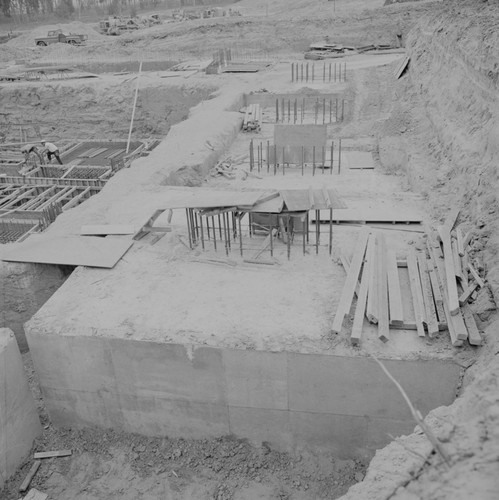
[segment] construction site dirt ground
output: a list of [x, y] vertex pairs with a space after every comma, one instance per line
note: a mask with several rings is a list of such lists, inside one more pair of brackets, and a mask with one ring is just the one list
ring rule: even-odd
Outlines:
[[[316, 188], [331, 187], [338, 192], [348, 207], [422, 215], [424, 226], [378, 226], [399, 256], [421, 244], [422, 228], [443, 222], [450, 208], [464, 198], [453, 178], [459, 175], [438, 168], [439, 160], [450, 158], [450, 153], [437, 147], [423, 99], [406, 80], [396, 81], [393, 74], [402, 53], [346, 58], [349, 72], [346, 84], [290, 83], [290, 61], [302, 61], [295, 45], [292, 56], [262, 73], [246, 75], [193, 75], [188, 78], [161, 78], [161, 72], [146, 73], [141, 77], [144, 94], [138, 105], [137, 137], [164, 137], [177, 122], [181, 126], [148, 157], [141, 159], [111, 180], [102, 193], [60, 217], [47, 233], [55, 235], [79, 234], [81, 224], [141, 224], [176, 184], [223, 190]], [[485, 373], [484, 352], [496, 349], [486, 335], [484, 348], [452, 349], [447, 332], [422, 340], [412, 331], [397, 331], [387, 343], [380, 343], [372, 326], [357, 349], [351, 346], [347, 334], [331, 335], [330, 327], [346, 275], [338, 255], [352, 255], [359, 226], [333, 226], [332, 264], [325, 236], [317, 255], [312, 244], [303, 257], [299, 241], [293, 245], [289, 262], [284, 243], [277, 241], [275, 266], [258, 266], [244, 263], [234, 247], [229, 257], [234, 265], [210, 263], [207, 259], [224, 260], [223, 248], [188, 251], [185, 214], [174, 210], [171, 232], [152, 246], [147, 238], [137, 243], [112, 272], [94, 269], [78, 269], [69, 276], [66, 286], [49, 299], [55, 287], [49, 284], [48, 303], [38, 317], [50, 320], [62, 335], [70, 334], [74, 324], [85, 323], [90, 331], [150, 340], [156, 338], [169, 343], [179, 339], [193, 344], [252, 349], [328, 352], [350, 356], [370, 354], [399, 359], [452, 359], [466, 368], [476, 363]], [[54, 429], [43, 403], [29, 351], [22, 356], [45, 430], [34, 450], [73, 449], [72, 457], [45, 460], [31, 484], [55, 499], [95, 500], [112, 498], [137, 499], [289, 499], [338, 498], [363, 479], [368, 464], [308, 452], [292, 455], [230, 437], [211, 440], [152, 438], [94, 429]], [[341, 134], [345, 151], [372, 151], [375, 170], [342, 170], [341, 175], [308, 171], [303, 177], [299, 168], [249, 177], [248, 138], [266, 141], [272, 136], [267, 123], [260, 134], [235, 134], [242, 94], [264, 90], [271, 92], [345, 91], [354, 106], [347, 110], [347, 121], [330, 127], [332, 135]], [[136, 79], [133, 75], [105, 76], [88, 82], [28, 83], [2, 85], [0, 92], [2, 107], [7, 96], [9, 114], [1, 119], [41, 121], [43, 116], [52, 124], [41, 129], [55, 139], [90, 138], [105, 133], [111, 138], [124, 138]], [[386, 27], [380, 2], [339, 3], [338, 18], [333, 21], [347, 37], [381, 37]], [[188, 168], [180, 177], [172, 175], [187, 150], [193, 155], [192, 165], [202, 165], [214, 145], [218, 148], [227, 144], [221, 157], [239, 158], [235, 180], [200, 174], [200, 169]], [[480, 223], [486, 225], [477, 226], [476, 208], [463, 216], [465, 226], [476, 233], [481, 252], [489, 239], [498, 241], [489, 191], [484, 191]], [[409, 2], [388, 8], [391, 15], [412, 28], [418, 16], [439, 8], [439, 2]], [[195, 51], [200, 26], [175, 27], [175, 37], [166, 38], [164, 51]], [[297, 0], [285, 8], [277, 1], [275, 10], [298, 35], [306, 30], [300, 25], [310, 6]], [[482, 290], [476, 308], [480, 330], [489, 328], [495, 313], [491, 292]], [[417, 472], [429, 475], [435, 490], [413, 483], [413, 493], [400, 493], [396, 498], [438, 498], [438, 480], [426, 468]], [[18, 499], [18, 486], [31, 466], [28, 460], [0, 493], [2, 500]], [[276, 43], [269, 20], [262, 20], [261, 29], [270, 48], [290, 52], [286, 35]], [[150, 42], [159, 47], [161, 38], [154, 27], [149, 38], [146, 31], [134, 35], [137, 53]], [[243, 1], [240, 10], [247, 13], [253, 35], [258, 26], [257, 7]], [[67, 116], [76, 101], [82, 123], [58, 123], [61, 113]], [[16, 311], [19, 301], [4, 316], [14, 323], [28, 320], [25, 310]], [[3, 60], [27, 50], [13, 39], [3, 54]], [[497, 439], [483, 460], [485, 468], [497, 463]], [[37, 93], [49, 102], [40, 112], [33, 104]], [[210, 43], [218, 44], [235, 36], [232, 28], [226, 38], [217, 34]], [[480, 397], [496, 401], [498, 397], [482, 386]], [[457, 126], [449, 121], [445, 135], [459, 134]], [[470, 371], [469, 382], [481, 376], [491, 385], [494, 379]], [[109, 51], [110, 58], [123, 49], [117, 40]], [[480, 439], [466, 441], [478, 456]], [[461, 498], [472, 498], [473, 492], [464, 486]], [[315, 21], [325, 33], [328, 27], [314, 15]], [[363, 492], [356, 498], [383, 498]], [[381, 465], [390, 470], [393, 464], [388, 457]], [[498, 433], [496, 426], [490, 428], [488, 440]], [[182, 121], [193, 116], [188, 127], [182, 128]], [[220, 28], [217, 20], [212, 27], [214, 35]], [[444, 485], [453, 483], [450, 472]], [[160, 327], [167, 316], [168, 328]], [[119, 289], [119, 301], [112, 295]], [[247, 238], [248, 249], [255, 244]]]

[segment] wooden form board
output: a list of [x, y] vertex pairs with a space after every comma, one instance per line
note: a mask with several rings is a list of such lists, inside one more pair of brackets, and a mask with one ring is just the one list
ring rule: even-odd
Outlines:
[[289, 125], [276, 124], [274, 127], [274, 143], [278, 149], [284, 147], [297, 145], [307, 147], [311, 147], [315, 146], [317, 149], [317, 156], [319, 159], [319, 148], [322, 152], [322, 147], [326, 147], [327, 143], [327, 125]]
[[[395, 211], [389, 211], [377, 209], [363, 209], [348, 208], [335, 210], [333, 217], [333, 223], [351, 222], [372, 223], [393, 223], [391, 224], [402, 223], [409, 224], [422, 222], [423, 218], [422, 216], [416, 213], [402, 213]], [[320, 216], [321, 221], [329, 222], [329, 212], [321, 211]]]
[[395, 78], [398, 79], [400, 78], [406, 69], [410, 61], [410, 57], [408, 56], [406, 56], [402, 61], [396, 70], [395, 74]]
[[411, 292], [415, 316], [415, 320], [419, 337], [425, 337], [424, 323], [425, 319], [424, 306], [418, 265], [416, 255], [412, 251], [407, 257], [407, 263], [409, 275]]
[[384, 235], [380, 232], [377, 236], [377, 249], [378, 271], [378, 285], [377, 289], [378, 311], [378, 338], [384, 342], [389, 341], [389, 316], [388, 293], [388, 286], [386, 264], [385, 256], [386, 254], [386, 244]]
[[369, 269], [368, 267], [369, 275], [368, 294], [366, 310], [366, 316], [369, 322], [374, 324], [378, 324], [378, 302], [376, 298], [377, 290], [378, 264], [376, 249], [376, 241], [374, 233], [369, 240], [366, 253], [367, 255], [366, 259], [369, 263]]
[[[281, 190], [280, 193], [288, 210], [293, 212], [295, 211], [314, 210], [327, 209], [333, 208], [335, 210], [347, 207], [335, 189], [313, 189], [305, 190], [301, 190]], [[327, 221], [329, 222], [330, 213], [328, 209]]]
[[92, 235], [96, 236], [101, 235], [126, 235], [135, 233], [133, 226], [127, 225], [81, 225], [80, 235], [90, 236]]
[[369, 231], [363, 228], [360, 232], [350, 268], [342, 293], [335, 317], [333, 323], [332, 329], [333, 333], [340, 333], [345, 316], [349, 313], [354, 294], [363, 262], [369, 235]]
[[284, 201], [281, 194], [273, 199], [258, 203], [253, 206], [250, 211], [253, 213], [281, 213], [284, 207]]
[[433, 337], [439, 332], [439, 328], [436, 310], [433, 297], [426, 258], [426, 256], [423, 252], [418, 252], [417, 257], [422, 293], [427, 328], [429, 336]]
[[372, 155], [370, 152], [352, 151], [342, 152], [342, 159], [344, 164], [350, 169], [374, 169], [374, 163]]
[[457, 315], [459, 312], [459, 304], [455, 271], [453, 251], [451, 241], [450, 233], [447, 226], [437, 228], [442, 241], [444, 254], [444, 262], [446, 285], [448, 301], [448, 305], [451, 315]]
[[44, 234], [42, 235], [33, 235], [23, 242], [9, 245], [3, 253], [2, 260], [13, 262], [26, 262], [65, 265], [111, 268], [117, 263], [133, 244], [131, 239], [104, 238], [88, 236], [82, 237], [55, 237]]
[[386, 254], [386, 265], [388, 284], [389, 307], [390, 317], [390, 325], [399, 324], [403, 323], [404, 319], [404, 316], [402, 300], [402, 295], [395, 252], [390, 248], [388, 248]]
[[361, 339], [365, 313], [366, 309], [369, 286], [369, 271], [370, 263], [368, 259], [364, 264], [360, 286], [357, 290], [357, 304], [352, 327], [351, 342], [354, 345], [358, 345]]
[[272, 199], [279, 196], [279, 192], [263, 191], [220, 191], [197, 188], [192, 188], [191, 190], [173, 191], [168, 194], [168, 199], [160, 205], [162, 209], [191, 208], [197, 208], [201, 209], [227, 207], [252, 208], [255, 204]]

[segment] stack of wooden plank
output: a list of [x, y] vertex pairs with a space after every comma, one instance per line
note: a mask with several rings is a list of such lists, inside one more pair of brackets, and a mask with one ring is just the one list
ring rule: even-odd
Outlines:
[[[365, 316], [370, 323], [377, 324], [379, 339], [385, 342], [389, 339], [389, 329], [407, 329], [416, 330], [419, 337], [434, 337], [444, 330], [448, 330], [453, 347], [462, 346], [466, 339], [472, 345], [481, 345], [482, 340], [468, 302], [472, 300], [477, 288], [484, 286], [484, 281], [470, 262], [467, 251], [470, 235], [464, 237], [461, 230], [452, 231], [456, 217], [452, 216], [443, 227], [438, 228], [440, 243], [430, 232], [427, 236], [425, 248], [410, 251], [405, 259], [397, 259], [395, 253], [386, 243], [383, 233], [371, 233], [365, 228], [361, 234], [352, 260], [342, 256], [342, 261], [347, 273], [347, 278], [333, 324], [333, 332], [340, 333], [345, 316], [349, 314], [354, 294], [357, 298], [350, 341], [355, 345], [360, 344]], [[411, 304], [404, 308], [399, 271], [399, 267], [406, 267], [409, 279]], [[414, 312], [414, 318], [406, 318], [408, 309]]]
[[249, 132], [252, 131], [260, 132], [261, 129], [262, 115], [260, 104], [251, 104], [247, 106], [243, 123], [243, 131]]

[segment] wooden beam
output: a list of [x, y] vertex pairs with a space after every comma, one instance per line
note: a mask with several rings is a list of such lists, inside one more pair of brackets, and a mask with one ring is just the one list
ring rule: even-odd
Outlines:
[[439, 328], [437, 315], [431, 286], [425, 252], [418, 252], [417, 257], [422, 289], [422, 293], [425, 312], [426, 322], [428, 333], [430, 337], [434, 337], [439, 332]]
[[445, 279], [446, 283], [448, 306], [451, 315], [457, 315], [459, 312], [459, 304], [454, 266], [453, 252], [452, 249], [450, 233], [445, 227], [439, 227], [438, 230], [442, 241], [444, 252]]
[[469, 299], [478, 286], [477, 282], [472, 282], [467, 288], [463, 290], [463, 291], [459, 297], [459, 303], [461, 307], [468, 302]]
[[468, 268], [470, 272], [480, 288], [483, 288], [485, 285], [484, 281], [481, 278], [478, 273], [471, 264], [472, 263], [468, 263]]
[[260, 256], [267, 248], [270, 244], [271, 240], [275, 237], [277, 233], [277, 229], [272, 229], [272, 231], [265, 239], [260, 247], [248, 260], [257, 260]]
[[452, 231], [459, 217], [460, 212], [460, 208], [453, 208], [446, 218], [444, 226], [449, 233]]
[[424, 307], [421, 287], [416, 255], [412, 252], [408, 254], [407, 258], [410, 286], [417, 329], [418, 335], [420, 337], [425, 337], [425, 334], [423, 322], [425, 321], [425, 316], [423, 311]]
[[358, 296], [350, 340], [353, 345], [358, 345], [361, 339], [365, 313], [366, 309], [369, 286], [369, 267], [370, 263], [368, 259], [363, 266], [361, 282], [358, 291]]
[[456, 228], [457, 245], [459, 256], [463, 257], [465, 253], [464, 241], [464, 237], [462, 231], [460, 227]]
[[449, 334], [451, 339], [451, 344], [455, 347], [459, 347], [463, 345], [463, 340], [466, 340], [468, 333], [459, 309], [458, 310], [458, 314], [452, 315], [449, 306], [447, 291], [446, 276], [445, 265], [443, 259], [439, 258], [437, 255], [440, 248], [432, 248], [428, 245], [429, 252], [435, 266], [437, 276], [443, 298], [443, 305], [448, 327]]
[[388, 293], [388, 288], [387, 269], [385, 256], [386, 252], [386, 246], [384, 234], [380, 233], [377, 239], [378, 283], [378, 333], [378, 338], [384, 342], [389, 341], [389, 316]]
[[404, 319], [402, 300], [402, 296], [396, 257], [394, 252], [391, 248], [386, 251], [386, 262], [388, 282], [389, 312], [390, 310], [390, 325], [403, 323]]
[[29, 471], [27, 475], [21, 484], [18, 491], [22, 492], [26, 491], [34, 476], [38, 470], [41, 464], [41, 460], [36, 460], [33, 464]]
[[453, 239], [451, 239], [451, 245], [453, 254], [454, 268], [454, 273], [457, 279], [458, 279], [462, 282], [464, 278], [463, 277], [461, 260], [460, 256], [458, 252], [457, 242]]
[[33, 458], [36, 459], [41, 459], [57, 457], [64, 457], [72, 455], [72, 450], [58, 450], [56, 451], [52, 451], [40, 452], [34, 453]]
[[349, 274], [348, 274], [337, 309], [332, 328], [333, 333], [340, 333], [345, 316], [349, 313], [356, 285], [358, 281], [364, 258], [366, 252], [366, 248], [369, 237], [369, 230], [363, 228], [360, 232], [355, 251], [353, 256]]
[[446, 319], [445, 314], [443, 307], [443, 299], [438, 282], [438, 279], [436, 275], [436, 271], [434, 265], [432, 257], [427, 261], [427, 265], [430, 281], [433, 297], [435, 304], [436, 311], [439, 323], [446, 323]]
[[377, 282], [377, 270], [376, 247], [376, 234], [373, 234], [369, 240], [367, 248], [367, 259], [370, 263], [369, 268], [369, 288], [366, 311], [367, 318], [372, 324], [377, 324], [378, 320]]
[[468, 332], [468, 342], [472, 345], [478, 346], [482, 345], [482, 338], [480, 334], [470, 306], [468, 304], [464, 304], [461, 309], [464, 321], [466, 325]]

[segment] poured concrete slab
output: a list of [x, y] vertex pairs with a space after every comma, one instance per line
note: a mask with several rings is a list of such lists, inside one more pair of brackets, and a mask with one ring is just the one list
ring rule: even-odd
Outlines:
[[23, 462], [31, 450], [34, 439], [41, 434], [41, 428], [34, 400], [29, 389], [19, 349], [13, 333], [9, 329], [1, 328], [0, 333], [0, 463], [0, 490], [4, 483], [16, 470]]
[[23, 242], [10, 245], [2, 254], [2, 260], [13, 262], [24, 262], [65, 265], [112, 268], [134, 243], [129, 239], [110, 239], [95, 237], [51, 237], [47, 234], [42, 235], [33, 235]]

